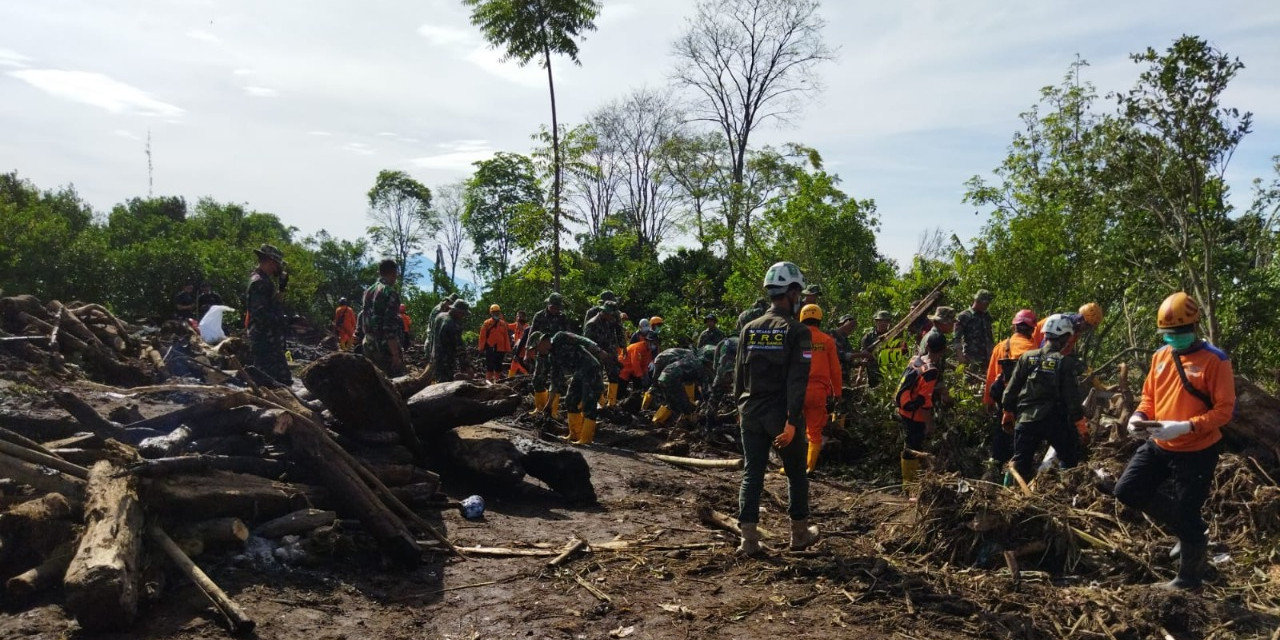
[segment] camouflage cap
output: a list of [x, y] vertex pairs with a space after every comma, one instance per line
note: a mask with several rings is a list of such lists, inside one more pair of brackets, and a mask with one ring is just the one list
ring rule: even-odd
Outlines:
[[704, 316], [704, 322], [709, 321], [718, 321], [717, 316], [713, 313], [709, 313]]
[[803, 288], [801, 292], [804, 295], [822, 296], [822, 290], [819, 284], [813, 283], [815, 284], [810, 284]]
[[563, 299], [562, 295], [558, 292], [554, 292], [548, 296], [545, 302], [546, 305], [564, 306]]
[[459, 299], [452, 303], [450, 310], [455, 311], [470, 312], [470, 305], [464, 300]]
[[600, 293], [599, 298], [601, 302], [610, 301], [616, 301], [617, 297], [615, 293], [610, 290], [605, 290]]
[[936, 308], [935, 312], [927, 318], [936, 323], [952, 323], [956, 322], [956, 313], [953, 308], [945, 306], [941, 306]]
[[618, 311], [618, 303], [614, 300], [607, 300], [601, 304], [602, 312], [610, 314], [617, 315]]
[[982, 289], [977, 292], [974, 297], [974, 300], [978, 302], [991, 302], [994, 298], [994, 294], [988, 290]]
[[892, 321], [893, 317], [889, 311], [885, 310], [878, 310], [873, 316], [873, 320], [878, 321]]
[[852, 321], [856, 323], [856, 317], [850, 314], [845, 314], [838, 319], [836, 326], [840, 326], [845, 324], [847, 322]]
[[284, 258], [282, 253], [278, 248], [273, 245], [267, 244], [262, 244], [260, 248], [252, 250], [260, 259], [264, 258], [273, 260], [279, 264], [283, 263]]

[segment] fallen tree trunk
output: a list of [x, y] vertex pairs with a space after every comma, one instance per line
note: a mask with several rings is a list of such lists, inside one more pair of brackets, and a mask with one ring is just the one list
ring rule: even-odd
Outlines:
[[137, 489], [137, 480], [109, 462], [104, 461], [96, 464], [91, 470], [85, 509], [86, 529], [65, 577], [66, 608], [77, 620], [82, 628], [91, 631], [125, 630], [136, 618], [139, 595], [140, 559], [143, 515]]
[[506, 435], [500, 431], [483, 425], [458, 427], [444, 434], [443, 439], [444, 450], [450, 461], [466, 471], [477, 476], [489, 485], [501, 488], [513, 488], [522, 482], [526, 473], [521, 461], [523, 456]]
[[79, 501], [69, 500], [59, 493], [49, 493], [39, 498], [14, 505], [0, 515], [0, 537], [35, 551], [46, 557], [55, 547], [72, 538], [76, 524], [82, 520], [83, 505]]
[[17, 482], [29, 485], [41, 491], [60, 493], [67, 496], [78, 497], [84, 494], [85, 481], [55, 470], [4, 454], [0, 453], [0, 478], [9, 478]]
[[199, 539], [206, 547], [218, 545], [242, 545], [248, 538], [251, 532], [241, 519], [233, 517], [225, 517], [206, 520], [180, 528], [176, 533], [181, 539]]
[[55, 439], [71, 437], [82, 430], [78, 422], [62, 417], [44, 417], [0, 411], [0, 427], [4, 428], [35, 441], [44, 442]]
[[188, 579], [194, 583], [225, 617], [233, 634], [246, 634], [252, 632], [256, 624], [242, 609], [197, 566], [189, 558], [160, 527], [152, 525], [148, 532], [149, 536], [174, 563]]
[[468, 381], [455, 381], [430, 386], [411, 397], [408, 403], [411, 420], [421, 439], [429, 442], [441, 436], [447, 431], [459, 426], [480, 424], [487, 421], [512, 414], [520, 406], [521, 396], [512, 389], [503, 385], [486, 385]]
[[138, 451], [144, 458], [151, 459], [171, 457], [180, 453], [190, 441], [192, 437], [192, 430], [185, 426], [179, 426], [167, 435], [144, 439], [138, 446]]
[[53, 455], [19, 446], [4, 440], [0, 440], [0, 452], [21, 460], [48, 467], [82, 480], [88, 480], [88, 469], [68, 462]]
[[226, 471], [241, 474], [248, 474], [269, 479], [277, 479], [295, 470], [295, 466], [287, 462], [246, 456], [191, 455], [178, 457], [153, 459], [130, 464], [127, 470], [141, 477], [154, 478], [182, 474], [197, 474], [215, 471]]
[[249, 402], [249, 394], [241, 391], [207, 399], [172, 412], [124, 425], [130, 429], [150, 429], [164, 431], [173, 429], [180, 425], [203, 417], [220, 413], [245, 405]]
[[420, 462], [423, 458], [424, 451], [412, 424], [407, 406], [390, 381], [368, 359], [356, 354], [337, 352], [323, 357], [304, 368], [300, 375], [306, 388], [320, 399], [341, 425], [340, 431], [368, 432], [373, 431], [392, 431], [400, 435], [400, 442], [411, 450]]
[[251, 475], [217, 471], [200, 475], [178, 475], [146, 480], [141, 483], [142, 494], [149, 509], [161, 515], [184, 516], [197, 513], [202, 517], [235, 517], [252, 522], [274, 518], [314, 504], [324, 504], [328, 499], [328, 493], [307, 485], [281, 483]]
[[1234, 417], [1222, 430], [1224, 438], [1229, 445], [1250, 455], [1258, 456], [1264, 452], [1272, 458], [1272, 465], [1280, 461], [1280, 398], [1271, 395], [1242, 376], [1237, 376], [1235, 380], [1236, 394], [1236, 409]]
[[241, 406], [208, 415], [191, 418], [188, 423], [197, 438], [223, 437], [249, 433], [264, 435], [270, 434], [282, 412], [278, 410], [263, 409], [252, 406]]
[[278, 538], [288, 535], [300, 534], [309, 532], [320, 527], [331, 525], [337, 518], [336, 512], [313, 509], [304, 509], [280, 517], [260, 525], [255, 531], [256, 535], [265, 538]]
[[114, 438], [118, 440], [127, 440], [127, 433], [121, 425], [110, 421], [103, 417], [95, 410], [77, 396], [65, 390], [53, 391], [52, 396], [57, 404], [65, 410], [85, 428], [91, 432], [103, 438]]
[[10, 596], [17, 598], [26, 598], [36, 593], [55, 587], [61, 583], [66, 573], [76, 550], [75, 540], [67, 540], [52, 551], [40, 565], [9, 579], [6, 583], [6, 589]]

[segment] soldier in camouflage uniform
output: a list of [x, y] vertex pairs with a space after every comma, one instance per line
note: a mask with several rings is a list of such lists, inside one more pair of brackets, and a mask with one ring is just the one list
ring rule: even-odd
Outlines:
[[743, 327], [748, 323], [762, 316], [769, 308], [769, 302], [766, 298], [762, 297], [756, 300], [753, 306], [744, 311], [738, 316], [735, 328], [735, 332], [740, 332]]
[[700, 348], [707, 346], [715, 346], [725, 339], [725, 335], [723, 331], [718, 328], [718, 318], [713, 314], [708, 314], [704, 317], [705, 329], [699, 335], [696, 346]]
[[424, 352], [433, 357], [436, 336], [440, 327], [443, 323], [442, 315], [447, 315], [452, 305], [458, 298], [457, 294], [451, 294], [441, 300], [439, 304], [428, 314], [427, 322], [428, 330], [427, 336], [424, 343]]
[[720, 402], [730, 394], [733, 386], [734, 370], [737, 349], [739, 344], [739, 338], [735, 336], [727, 338], [716, 346], [715, 359], [716, 369], [710, 394], [710, 403], [713, 407], [718, 406]]
[[391, 377], [404, 373], [401, 343], [404, 327], [400, 314], [400, 296], [394, 286], [398, 275], [398, 265], [395, 260], [385, 259], [379, 265], [379, 280], [364, 290], [359, 321], [363, 334], [363, 354]]
[[956, 338], [959, 364], [971, 363], [981, 367], [988, 363], [994, 346], [993, 319], [987, 309], [994, 296], [990, 291], [980, 289], [975, 296], [972, 306], [958, 314], [956, 326]]
[[437, 317], [442, 318], [436, 338], [433, 354], [433, 376], [436, 382], [448, 382], [454, 380], [460, 368], [467, 372], [471, 372], [471, 363], [467, 356], [467, 350], [463, 338], [463, 321], [470, 311], [469, 304], [464, 300], [457, 300], [451, 306], [448, 312]]
[[604, 310], [607, 302], [614, 302], [615, 314], [616, 316], [617, 299], [616, 294], [610, 290], [605, 290], [600, 294], [598, 303], [587, 310], [584, 318], [583, 329], [583, 335], [586, 335], [587, 324], [599, 313]]
[[[545, 355], [538, 354], [534, 365], [533, 382], [535, 411], [549, 405], [552, 417], [559, 417], [559, 407], [565, 384], [565, 380], [560, 375], [555, 374]], [[538, 332], [549, 338], [560, 331], [569, 331], [569, 319], [563, 313], [563, 297], [558, 293], [552, 293], [546, 300], [546, 308], [537, 312], [533, 318], [526, 336], [530, 336], [534, 332]], [[526, 347], [522, 344], [515, 350], [518, 352]]]
[[679, 416], [683, 419], [691, 419], [696, 411], [694, 401], [696, 388], [700, 387], [706, 395], [712, 380], [715, 350], [714, 346], [705, 346], [667, 366], [657, 378], [655, 386], [660, 392], [663, 402], [652, 420], [655, 425], [665, 424], [672, 416]]
[[685, 357], [692, 355], [693, 350], [682, 348], [670, 348], [660, 351], [652, 362], [645, 382], [648, 389], [644, 394], [641, 409], [648, 410], [652, 406], [654, 399], [660, 397], [660, 393], [657, 387], [657, 381], [663, 370], [671, 364]]
[[[602, 407], [616, 407], [619, 390], [621, 366], [617, 356], [625, 345], [625, 336], [618, 318], [618, 309], [616, 301], [608, 300], [602, 303], [601, 308], [585, 325], [585, 337], [591, 340], [612, 357], [605, 360], [604, 368], [608, 383], [608, 390], [601, 402]], [[604, 294], [612, 294], [607, 290]]]
[[[285, 336], [286, 320], [281, 303], [281, 295], [285, 289], [288, 278], [283, 269], [283, 256], [279, 249], [271, 245], [265, 244], [254, 251], [258, 259], [258, 265], [251, 275], [247, 293], [247, 309], [249, 316], [248, 334], [255, 367], [274, 380], [286, 385], [292, 385], [292, 377], [285, 355]], [[279, 286], [272, 279], [273, 275], [279, 278]]]
[[[549, 338], [541, 332], [535, 331], [530, 334], [529, 344], [538, 355], [539, 367], [545, 360], [553, 370], [553, 376], [572, 374], [566, 396], [568, 411], [569, 441], [579, 444], [590, 444], [594, 438], [597, 416], [597, 399], [603, 390], [602, 363], [608, 356], [599, 346], [585, 337], [566, 331], [561, 331]], [[545, 407], [541, 410], [545, 412], [550, 408]]]

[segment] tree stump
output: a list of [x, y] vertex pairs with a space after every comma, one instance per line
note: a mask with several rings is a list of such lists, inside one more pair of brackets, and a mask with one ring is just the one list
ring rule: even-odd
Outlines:
[[109, 462], [103, 461], [94, 465], [90, 472], [85, 509], [85, 532], [65, 577], [66, 608], [77, 620], [83, 629], [91, 631], [117, 631], [127, 629], [135, 620], [139, 596], [140, 556], [143, 531], [143, 513], [137, 490], [137, 479]]
[[510, 415], [520, 406], [521, 396], [512, 389], [504, 385], [488, 385], [467, 381], [455, 381], [430, 386], [411, 397], [408, 403], [410, 416], [419, 436], [425, 441], [430, 441], [451, 429], [466, 425], [477, 425], [496, 418]]

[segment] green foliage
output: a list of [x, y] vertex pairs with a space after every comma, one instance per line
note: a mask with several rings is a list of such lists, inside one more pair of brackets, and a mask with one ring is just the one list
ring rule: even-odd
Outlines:
[[402, 171], [381, 170], [378, 175], [375, 184], [367, 194], [369, 205], [369, 217], [375, 224], [367, 229], [375, 245], [398, 262], [402, 282], [411, 284], [416, 275], [407, 270], [410, 257], [422, 250], [426, 241], [438, 230], [440, 225], [431, 206], [431, 193], [428, 188]]
[[544, 68], [549, 64], [549, 55], [553, 53], [563, 55], [578, 64], [578, 40], [587, 32], [595, 30], [594, 21], [601, 7], [600, 3], [593, 0], [463, 0], [463, 5], [472, 8], [471, 23], [480, 28], [483, 37], [495, 48], [501, 48], [505, 51], [504, 60], [513, 59], [523, 66], [540, 57]]
[[[467, 182], [464, 198], [463, 224], [471, 239], [475, 250], [474, 265], [476, 273], [489, 282], [503, 278], [510, 273], [513, 254], [522, 245], [537, 246], [540, 235], [539, 219], [545, 222], [545, 216], [539, 217], [536, 213], [542, 208], [543, 194], [533, 162], [524, 155], [499, 152], [493, 158], [475, 163], [476, 171]], [[519, 238], [514, 224], [520, 218]]]

